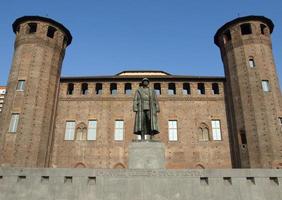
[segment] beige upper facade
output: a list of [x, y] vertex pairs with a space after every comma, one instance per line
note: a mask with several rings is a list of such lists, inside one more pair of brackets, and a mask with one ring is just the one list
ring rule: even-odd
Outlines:
[[224, 25], [215, 35], [215, 42], [220, 48], [225, 70], [225, 77], [212, 77], [176, 75], [161, 71], [124, 71], [112, 76], [60, 77], [61, 66], [66, 48], [71, 42], [71, 34], [63, 25], [50, 19], [36, 16], [28, 16], [17, 19], [13, 25], [16, 34], [15, 51], [7, 88], [6, 102], [0, 121], [0, 164], [4, 166], [37, 167], [72, 167], [107, 168], [128, 168], [128, 146], [131, 141], [140, 139], [133, 134], [135, 113], [133, 111], [133, 96], [143, 77], [150, 79], [150, 85], [157, 93], [160, 106], [159, 120], [160, 132], [155, 138], [165, 144], [166, 168], [182, 169], [189, 168], [230, 168], [234, 167], [255, 168], [282, 168], [282, 128], [281, 93], [272, 54], [270, 34], [274, 27], [270, 19], [258, 16], [250, 16], [236, 19]]

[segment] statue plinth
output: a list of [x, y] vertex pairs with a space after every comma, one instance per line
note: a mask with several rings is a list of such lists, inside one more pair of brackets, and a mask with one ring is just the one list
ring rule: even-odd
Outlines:
[[129, 146], [128, 169], [164, 169], [165, 167], [165, 147], [163, 143], [156, 141], [133, 141]]

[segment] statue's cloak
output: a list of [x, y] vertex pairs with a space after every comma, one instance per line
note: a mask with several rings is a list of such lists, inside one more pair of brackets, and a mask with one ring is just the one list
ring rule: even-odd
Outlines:
[[[142, 130], [144, 126], [143, 127], [144, 120], [142, 120], [143, 118], [143, 104], [142, 93], [143, 88], [141, 87], [137, 89], [134, 97], [133, 106], [133, 111], [136, 112], [135, 118], [134, 129], [134, 134], [141, 135]], [[155, 135], [155, 134], [159, 133], [159, 128], [157, 118], [157, 112], [160, 112], [159, 104], [157, 98], [156, 94], [154, 89], [150, 88], [149, 89], [150, 108], [151, 128], [151, 135]]]

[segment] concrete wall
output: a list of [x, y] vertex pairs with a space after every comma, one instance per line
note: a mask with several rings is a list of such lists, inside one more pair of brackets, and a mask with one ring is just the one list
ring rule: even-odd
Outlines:
[[53, 199], [60, 200], [128, 200], [200, 200], [204, 199], [215, 200], [276, 200], [282, 199], [282, 170], [260, 169], [243, 169], [237, 170], [233, 169], [215, 170], [117, 170], [95, 169], [33, 169], [11, 168], [0, 168], [0, 200], [38, 200], [49, 200]]

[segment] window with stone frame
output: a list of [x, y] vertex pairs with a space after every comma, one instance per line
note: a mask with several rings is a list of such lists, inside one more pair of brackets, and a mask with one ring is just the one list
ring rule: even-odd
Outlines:
[[270, 92], [270, 88], [269, 81], [267, 80], [262, 80], [262, 88], [264, 92]]
[[252, 33], [252, 28], [250, 23], [245, 23], [240, 25], [241, 33], [243, 35], [253, 34]]
[[197, 88], [198, 94], [203, 95], [205, 94], [205, 84], [203, 83], [198, 83]]
[[32, 34], [36, 32], [37, 30], [37, 24], [35, 23], [28, 23], [28, 28], [27, 32], [28, 34]]
[[161, 95], [161, 84], [159, 83], [154, 83], [154, 89], [156, 93], [156, 95]]
[[67, 90], [67, 95], [73, 95], [74, 89], [74, 84], [72, 83], [68, 83]]
[[124, 121], [122, 120], [115, 120], [115, 125], [114, 136], [114, 140], [117, 141], [123, 141], [124, 137]]
[[183, 95], [187, 95], [191, 94], [191, 92], [190, 83], [183, 83]]
[[209, 129], [207, 125], [208, 124], [202, 123], [201, 123], [199, 128], [198, 131], [199, 129], [198, 135], [198, 139], [200, 142], [205, 141], [209, 141]]
[[175, 95], [176, 94], [176, 90], [175, 83], [168, 83], [168, 95]]
[[9, 127], [9, 132], [12, 133], [16, 133], [17, 131], [18, 124], [19, 120], [19, 113], [12, 113]]
[[102, 83], [96, 83], [95, 90], [95, 94], [97, 95], [101, 95], [103, 90], [103, 86]]
[[89, 90], [88, 89], [88, 83], [82, 83], [81, 86], [81, 94], [83, 95], [87, 95]]
[[177, 120], [169, 120], [168, 123], [168, 140], [171, 141], [177, 141], [178, 139], [178, 131], [177, 124]]
[[82, 122], [78, 124], [76, 128], [76, 140], [83, 141], [87, 139], [87, 128], [85, 123]]
[[216, 95], [220, 94], [219, 85], [218, 83], [212, 83], [212, 92], [215, 96]]
[[117, 93], [117, 84], [115, 83], [110, 83], [110, 94], [112, 95], [116, 95]]
[[222, 140], [221, 131], [221, 125], [220, 120], [214, 119], [216, 120], [212, 120], [211, 122], [212, 126], [212, 134], [213, 140]]
[[249, 60], [249, 66], [250, 68], [254, 68], [256, 66], [255, 61], [253, 57], [250, 57]]
[[18, 80], [17, 86], [16, 89], [18, 91], [24, 91], [25, 87], [25, 80]]
[[87, 140], [96, 140], [97, 134], [97, 121], [95, 120], [89, 120], [88, 123], [88, 129], [87, 136]]
[[124, 94], [129, 95], [133, 94], [132, 93], [132, 88], [131, 83], [125, 83], [124, 88]]
[[57, 31], [56, 28], [55, 28], [51, 26], [49, 26], [47, 32], [47, 37], [52, 38], [54, 38], [55, 32]]
[[65, 140], [74, 140], [75, 138], [75, 130], [76, 122], [71, 120], [67, 120], [69, 121], [66, 121], [65, 132]]

